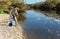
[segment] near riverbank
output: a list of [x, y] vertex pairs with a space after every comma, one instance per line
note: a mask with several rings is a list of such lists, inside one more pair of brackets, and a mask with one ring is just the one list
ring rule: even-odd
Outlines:
[[[16, 28], [15, 26], [10, 27], [8, 26], [9, 18], [9, 14], [0, 14], [0, 39], [23, 39], [23, 32], [22, 34], [23, 31], [21, 26], [19, 25], [18, 24]], [[14, 23], [14, 22], [13, 21], [13, 23]]]

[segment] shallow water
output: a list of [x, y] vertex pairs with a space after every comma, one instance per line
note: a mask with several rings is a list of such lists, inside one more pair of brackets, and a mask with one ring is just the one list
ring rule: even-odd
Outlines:
[[52, 17], [46, 16], [44, 13], [46, 12], [38, 12], [33, 10], [29, 10], [25, 12], [27, 13], [24, 14], [25, 19], [26, 18], [21, 24], [24, 31], [23, 30], [23, 35], [25, 38], [23, 39], [60, 39], [60, 20], [56, 19]]

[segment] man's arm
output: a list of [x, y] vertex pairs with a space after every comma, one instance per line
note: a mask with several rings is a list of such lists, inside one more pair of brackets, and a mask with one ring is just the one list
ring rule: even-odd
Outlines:
[[18, 11], [17, 10], [15, 11], [16, 15], [18, 15]]
[[10, 10], [9, 14], [11, 15], [12, 10]]

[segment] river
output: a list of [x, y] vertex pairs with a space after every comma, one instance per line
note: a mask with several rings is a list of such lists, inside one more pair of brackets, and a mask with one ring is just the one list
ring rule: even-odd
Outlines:
[[[38, 11], [32, 10], [28, 10], [24, 13], [23, 13], [24, 19], [25, 20], [21, 22], [21, 23], [23, 30], [23, 35], [25, 38], [23, 39], [60, 39], [60, 20], [55, 18], [58, 17], [57, 14], [53, 15], [55, 14], [52, 14], [56, 12], [50, 12], [50, 15], [48, 12]], [[22, 16], [21, 14], [21, 18], [23, 18]]]

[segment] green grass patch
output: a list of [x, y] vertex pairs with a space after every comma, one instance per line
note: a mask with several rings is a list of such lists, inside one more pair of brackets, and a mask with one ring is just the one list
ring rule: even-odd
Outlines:
[[2, 9], [0, 9], [0, 14], [4, 14], [4, 10]]

